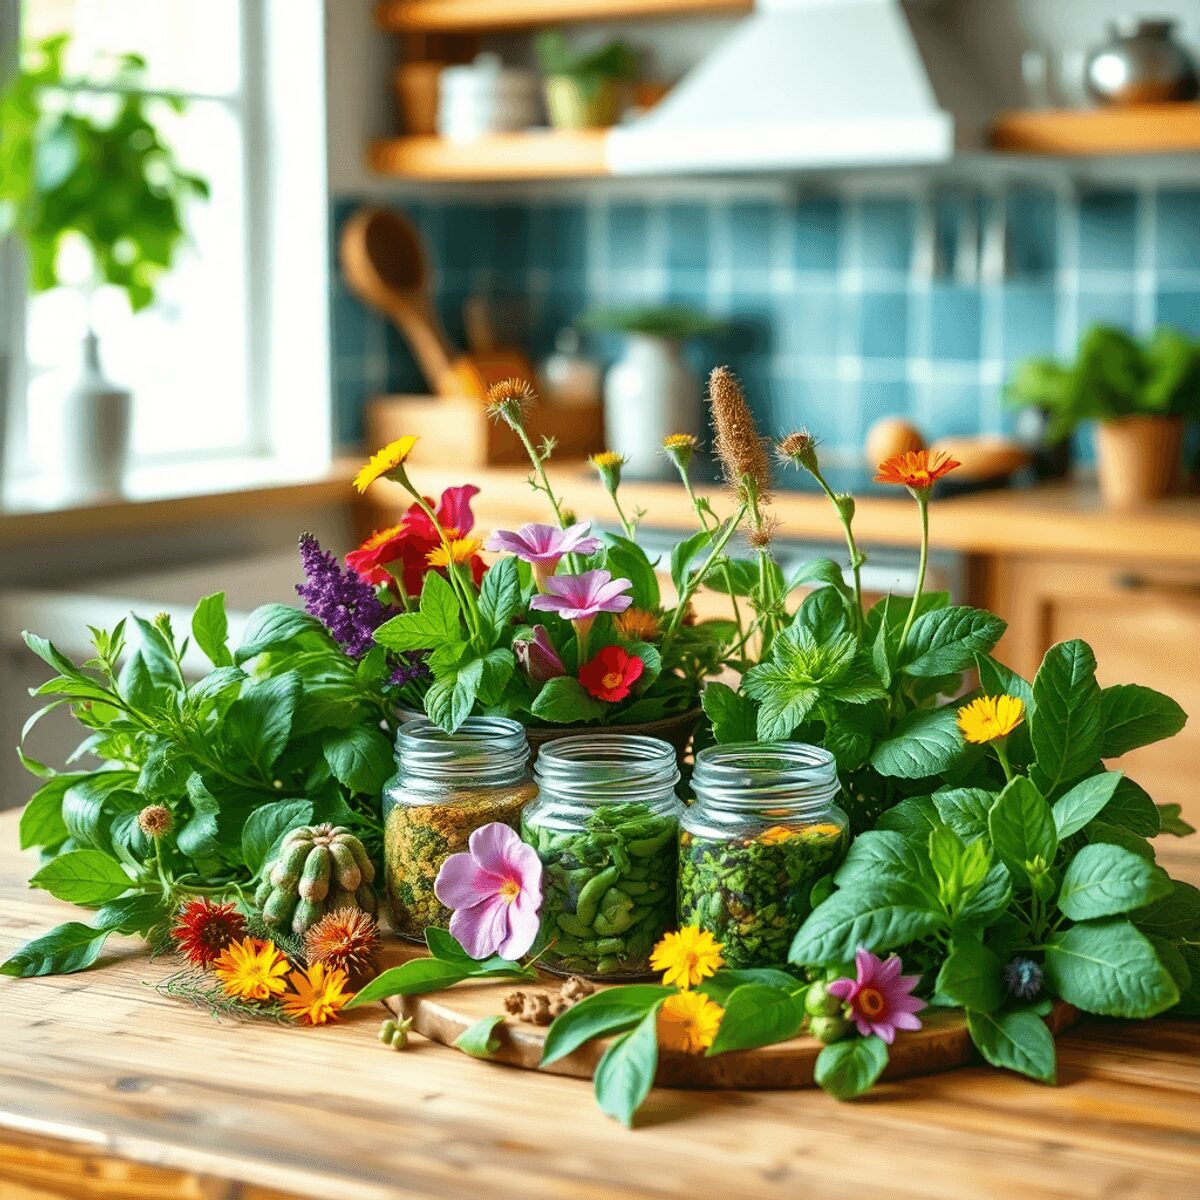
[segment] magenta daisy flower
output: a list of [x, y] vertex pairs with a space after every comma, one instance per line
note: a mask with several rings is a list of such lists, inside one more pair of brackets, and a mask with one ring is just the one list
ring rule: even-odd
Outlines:
[[843, 978], [831, 982], [827, 988], [829, 994], [847, 1002], [851, 1018], [863, 1036], [875, 1035], [888, 1044], [893, 1043], [897, 1030], [919, 1030], [922, 1022], [914, 1015], [926, 1006], [926, 1002], [911, 994], [920, 979], [920, 975], [902, 976], [902, 960], [895, 954], [885, 961], [860, 946], [856, 955], [857, 979]]

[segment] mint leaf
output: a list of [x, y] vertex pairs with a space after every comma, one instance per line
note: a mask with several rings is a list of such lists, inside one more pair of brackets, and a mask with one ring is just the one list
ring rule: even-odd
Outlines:
[[799, 965], [831, 965], [851, 961], [860, 945], [878, 954], [927, 936], [945, 926], [945, 915], [930, 908], [928, 899], [911, 885], [903, 883], [876, 883], [837, 891], [810, 914], [794, 937], [788, 960]]
[[132, 880], [119, 863], [107, 854], [95, 849], [79, 849], [66, 852], [51, 860], [31, 877], [30, 886], [43, 889], [58, 899], [85, 906], [99, 905], [118, 897], [132, 886]]
[[531, 980], [535, 978], [534, 971], [516, 962], [489, 960], [463, 962], [447, 961], [437, 958], [411, 959], [398, 967], [385, 970], [356, 993], [345, 1007], [352, 1008], [397, 995], [417, 995], [446, 989], [468, 978], [489, 979], [512, 979]]
[[792, 974], [777, 968], [722, 968], [709, 978], [697, 985], [697, 989], [723, 1007], [735, 990], [749, 984], [766, 985], [773, 989], [791, 992], [804, 989], [805, 985]]
[[1090, 647], [1079, 639], [1053, 645], [1044, 657], [1033, 684], [1035, 711], [1030, 723], [1030, 735], [1035, 758], [1030, 777], [1044, 796], [1054, 799], [1060, 788], [1093, 768], [1100, 756], [1102, 723], [1100, 689], [1095, 678], [1096, 660]]
[[1169, 892], [1146, 906], [1132, 913], [1131, 918], [1138, 928], [1148, 935], [1170, 938], [1182, 938], [1200, 941], [1200, 889], [1191, 884], [1171, 879]]
[[279, 675], [249, 682], [244, 686], [241, 694], [230, 706], [225, 716], [224, 733], [230, 742], [242, 751], [260, 772], [267, 778], [289, 740], [301, 685], [297, 672], [289, 671]]
[[533, 715], [551, 724], [575, 724], [599, 720], [605, 713], [605, 704], [589, 695], [578, 680], [564, 676], [549, 680], [540, 690], [531, 707]]
[[712, 534], [706, 529], [702, 529], [676, 544], [671, 553], [670, 568], [671, 578], [677, 594], [682, 595], [687, 583], [692, 563], [701, 550], [712, 541]]
[[384, 785], [395, 769], [392, 746], [383, 733], [365, 725], [357, 725], [345, 730], [329, 730], [323, 739], [322, 748], [326, 762], [338, 781], [354, 792], [378, 797]]
[[493, 638], [499, 638], [520, 607], [521, 593], [518, 559], [512, 555], [499, 560], [486, 570], [480, 587], [478, 605], [480, 613], [491, 627]]
[[652, 1085], [658, 1064], [657, 1017], [659, 1005], [655, 1004], [633, 1029], [617, 1038], [606, 1050], [595, 1070], [594, 1086], [597, 1102], [603, 1112], [618, 1119], [627, 1127], [632, 1127], [633, 1115], [645, 1099]]
[[483, 1059], [490, 1059], [500, 1047], [500, 1040], [495, 1031], [504, 1020], [504, 1014], [483, 1017], [475, 1022], [456, 1038], [453, 1045], [472, 1057]]
[[941, 819], [963, 839], [970, 841], [988, 834], [988, 814], [997, 797], [996, 793], [980, 788], [949, 788], [933, 793], [932, 800]]
[[540, 1065], [545, 1066], [566, 1056], [591, 1039], [630, 1028], [670, 995], [674, 994], [674, 989], [651, 984], [641, 985], [634, 984], [615, 987], [585, 997], [554, 1020], [547, 1033]]
[[937, 976], [936, 990], [939, 1001], [990, 1014], [1001, 1007], [1004, 997], [1001, 977], [1002, 965], [997, 955], [975, 938], [955, 938]]
[[233, 665], [233, 658], [227, 646], [228, 628], [224, 591], [203, 597], [197, 604], [192, 617], [191, 627], [194, 640], [216, 669]]
[[711, 681], [705, 688], [701, 698], [701, 704], [712, 725], [714, 737], [718, 743], [742, 742], [754, 742], [757, 736], [756, 726], [757, 714], [756, 706], [752, 700], [725, 684]]
[[929, 834], [942, 823], [932, 798], [925, 796], [906, 798], [883, 813], [876, 823], [876, 829], [899, 833], [905, 840], [918, 847], [923, 856], [927, 854]]
[[437, 648], [460, 640], [461, 634], [458, 602], [450, 583], [437, 572], [431, 571], [425, 576], [418, 612], [402, 613], [379, 626], [375, 631], [374, 638], [377, 644], [399, 652]]
[[1105, 808], [1114, 793], [1121, 778], [1120, 773], [1102, 773], [1083, 780], [1058, 799], [1053, 806], [1053, 817], [1059, 840], [1063, 840], [1082, 829]]
[[917, 709], [909, 713], [898, 723], [890, 736], [877, 745], [871, 757], [871, 764], [884, 776], [907, 779], [920, 779], [945, 773], [967, 754], [968, 748], [957, 727], [955, 706], [949, 706], [938, 709]]
[[1170, 1008], [1179, 998], [1178, 987], [1145, 936], [1125, 919], [1110, 918], [1076, 925], [1051, 935], [1045, 950], [1045, 968], [1053, 991], [1065, 1001], [1085, 1011], [1100, 1015], [1135, 1018], [1151, 1017]]
[[1166, 873], [1132, 852], [1113, 845], [1094, 844], [1083, 847], [1068, 864], [1058, 895], [1058, 908], [1070, 919], [1080, 921], [1122, 913], [1151, 903], [1165, 896], [1170, 889], [1170, 881]]
[[974, 665], [977, 654], [986, 653], [996, 644], [1006, 627], [1006, 622], [989, 612], [965, 606], [958, 606], [932, 611], [918, 618], [911, 628], [904, 652], [905, 660], [900, 666], [904, 674], [920, 677], [935, 677], [960, 672]]
[[1145, 837], [1154, 837], [1162, 830], [1161, 817], [1158, 808], [1148, 793], [1129, 777], [1120, 777], [1111, 798], [1102, 813], [1104, 821]]
[[1101, 740], [1100, 755], [1104, 758], [1117, 757], [1137, 748], [1174, 736], [1185, 726], [1188, 717], [1180, 705], [1169, 697], [1152, 689], [1134, 684], [1105, 687], [1101, 693], [1101, 717], [1103, 733]]
[[259, 607], [252, 612], [245, 627], [242, 643], [233, 659], [239, 665], [261, 653], [304, 633], [312, 632], [327, 635], [319, 621], [306, 612], [289, 605], [274, 603]]
[[853, 840], [847, 853], [833, 877], [837, 885], [844, 888], [856, 884], [868, 885], [889, 880], [897, 880], [913, 884], [925, 890], [935, 888], [936, 881], [931, 870], [927, 852], [897, 831], [876, 829], [865, 831]]
[[66, 840], [68, 833], [62, 813], [64, 797], [69, 788], [83, 776], [78, 773], [54, 775], [36, 791], [21, 814], [19, 828], [19, 845], [22, 850], [38, 847], [53, 847]]
[[1000, 859], [1017, 878], [1034, 873], [1029, 868], [1039, 861], [1043, 868], [1053, 863], [1057, 852], [1058, 838], [1052, 810], [1036, 787], [1024, 776], [1016, 776], [1005, 788], [989, 812], [989, 829], [994, 850]]
[[729, 995], [725, 1005], [725, 1013], [708, 1054], [715, 1055], [735, 1050], [751, 1049], [790, 1039], [798, 1035], [806, 1017], [802, 998], [780, 988], [763, 984], [749, 983], [735, 988]]
[[1056, 1079], [1056, 1054], [1053, 1037], [1044, 1021], [1029, 1009], [998, 1013], [973, 1010], [967, 1012], [968, 1029], [975, 1045], [987, 1062], [996, 1067], [1010, 1069], [1052, 1085]]
[[815, 1067], [814, 1077], [817, 1084], [830, 1095], [839, 1100], [849, 1100], [868, 1091], [881, 1076], [888, 1062], [888, 1047], [877, 1036], [859, 1037], [825, 1046], [819, 1054]]

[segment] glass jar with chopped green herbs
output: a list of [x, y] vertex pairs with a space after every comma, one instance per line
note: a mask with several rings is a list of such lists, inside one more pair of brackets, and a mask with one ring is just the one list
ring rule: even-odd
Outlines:
[[834, 759], [826, 750], [800, 743], [745, 743], [711, 747], [698, 754], [692, 781], [696, 801], [684, 814], [679, 841], [678, 925], [695, 925], [707, 930], [722, 944], [725, 961], [734, 968], [781, 966], [786, 962], [793, 936], [810, 910], [811, 886], [838, 865], [847, 843], [847, 815], [834, 803], [840, 789]]
[[674, 748], [650, 736], [599, 735], [552, 740], [540, 750], [535, 770], [540, 795], [522, 814], [522, 837], [536, 849], [543, 864], [541, 926], [537, 947], [541, 965], [553, 971], [607, 980], [638, 978], [648, 974], [651, 948], [675, 924], [676, 840], [683, 805], [674, 792], [679, 776]]
[[434, 883], [445, 858], [467, 850], [470, 834], [483, 825], [498, 821], [519, 830], [521, 811], [537, 793], [528, 767], [529, 749], [524, 729], [518, 722], [504, 718], [470, 717], [451, 735], [424, 718], [401, 725], [396, 736], [397, 772], [385, 786], [383, 794], [384, 848], [386, 894], [393, 930], [404, 937], [422, 942], [426, 927], [447, 928], [451, 913], [435, 896]]

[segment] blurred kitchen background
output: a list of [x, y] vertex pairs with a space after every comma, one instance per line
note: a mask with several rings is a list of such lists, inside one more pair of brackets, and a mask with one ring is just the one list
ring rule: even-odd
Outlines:
[[[535, 518], [516, 455], [482, 420], [478, 396], [492, 379], [533, 371], [580, 517], [610, 520], [582, 456], [605, 445], [627, 454], [650, 543], [672, 546], [675, 484], [655, 482], [665, 432], [703, 432], [702, 378], [716, 362], [737, 371], [766, 434], [809, 427], [838, 487], [856, 491], [875, 591], [912, 586], [915, 535], [909, 510], [871, 485], [868, 463], [899, 447], [939, 444], [964, 461], [963, 487], [935, 515], [938, 580], [962, 599], [991, 605], [1009, 620], [1008, 659], [1029, 673], [1051, 641], [1082, 635], [1095, 644], [1105, 676], [1153, 683], [1200, 713], [1200, 680], [1180, 650], [1200, 637], [1200, 509], [1192, 478], [1200, 400], [1200, 3], [1180, 0], [914, 0], [0, 0], [0, 68], [10, 79], [0, 118], [0, 357], [5, 503], [0, 518], [0, 742], [16, 742], [40, 668], [20, 646], [19, 629], [33, 627], [81, 654], [84, 623], [177, 608], [223, 586], [236, 613], [291, 594], [301, 528], [342, 552], [396, 514], [354, 502], [347, 482], [355, 455], [402, 431], [423, 436], [414, 476], [433, 493], [450, 482], [477, 482], [481, 525]], [[1187, 734], [1135, 763], [1157, 800], [1189, 803], [1198, 734]], [[837, 541], [824, 501], [799, 493], [785, 503], [785, 554], [799, 559]], [[31, 790], [14, 759], [0, 774], [0, 807]], [[63, 732], [48, 724], [34, 750], [53, 757]]]

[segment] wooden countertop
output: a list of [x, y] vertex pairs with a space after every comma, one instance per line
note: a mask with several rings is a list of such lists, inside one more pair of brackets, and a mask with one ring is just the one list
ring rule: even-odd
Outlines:
[[[863, 1194], [965, 1200], [993, 1197], [1181, 1197], [1193, 1193], [1200, 1170], [1200, 1025], [1163, 1020], [1139, 1023], [1084, 1022], [1060, 1041], [1060, 1087], [1050, 1088], [980, 1066], [889, 1084], [859, 1103], [839, 1104], [818, 1092], [655, 1091], [631, 1133], [599, 1113], [585, 1082], [481, 1063], [418, 1038], [405, 1054], [384, 1051], [374, 1039], [380, 1012], [364, 1011], [327, 1030], [220, 1023], [145, 986], [172, 969], [169, 960], [151, 961], [136, 943], [113, 940], [100, 968], [68, 977], [0, 981], [5, 1034], [0, 1040], [0, 1172], [25, 1197], [231, 1195], [212, 1180], [233, 1180], [329, 1200], [490, 1196], [584, 1200], [726, 1196], [837, 1198]], [[0, 956], [76, 911], [26, 887], [33, 859], [16, 851], [17, 813], [0, 814]], [[138, 1185], [112, 1183], [125, 1169]]]
[[[1200, 563], [1200, 495], [1178, 496], [1128, 512], [1105, 511], [1092, 484], [1069, 483], [994, 491], [935, 500], [931, 510], [933, 548], [972, 554], [1016, 554], [1090, 558], [1136, 558], [1142, 561]], [[418, 459], [410, 469], [414, 482], [432, 495], [446, 487], [470, 480], [483, 490], [473, 504], [480, 524], [485, 530], [547, 520], [545, 498], [529, 489], [526, 470], [515, 468], [446, 468], [423, 466]], [[872, 497], [857, 500], [855, 534], [862, 545], [916, 545], [919, 533], [914, 504], [903, 492], [895, 499]], [[841, 541], [841, 531], [829, 503], [822, 495], [780, 490], [774, 503], [784, 538]], [[694, 529], [694, 514], [679, 483], [623, 483], [621, 501], [627, 510], [646, 509], [646, 527]], [[566, 462], [551, 470], [552, 483], [580, 518], [614, 522], [611, 504], [591, 469]], [[386, 523], [388, 515], [406, 506], [405, 495], [397, 485], [385, 481], [373, 486], [366, 497], [376, 524]], [[720, 488], [707, 487], [696, 490], [712, 497], [719, 513], [730, 509]]]

